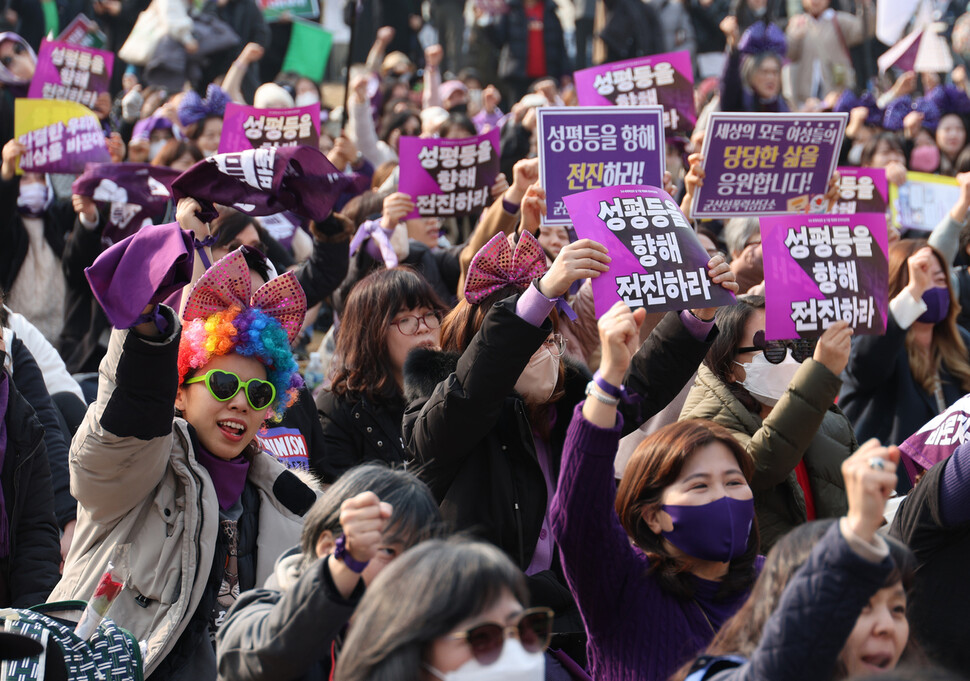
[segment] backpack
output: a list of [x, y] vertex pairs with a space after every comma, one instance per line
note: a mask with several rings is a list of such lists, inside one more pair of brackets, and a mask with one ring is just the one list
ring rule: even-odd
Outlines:
[[27, 609], [0, 609], [0, 621], [5, 632], [29, 637], [41, 643], [47, 652], [33, 656], [0, 662], [0, 681], [36, 681], [65, 679], [84, 681], [144, 681], [143, 660], [139, 643], [131, 634], [107, 618], [101, 621], [97, 630], [90, 640], [84, 640], [74, 633], [74, 623], [60, 617], [69, 613], [80, 615], [86, 604], [82, 601], [65, 601], [43, 604]]

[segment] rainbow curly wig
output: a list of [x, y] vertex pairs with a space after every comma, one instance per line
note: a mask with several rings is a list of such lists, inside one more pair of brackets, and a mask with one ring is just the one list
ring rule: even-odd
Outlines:
[[270, 419], [279, 420], [288, 408], [296, 401], [299, 389], [303, 384], [296, 362], [290, 350], [287, 334], [279, 321], [255, 307], [243, 310], [236, 305], [204, 318], [199, 318], [185, 323], [181, 335], [178, 356], [179, 386], [183, 383], [190, 371], [204, 367], [213, 357], [232, 353], [257, 359], [266, 367], [267, 379], [276, 387], [276, 399], [270, 408]]

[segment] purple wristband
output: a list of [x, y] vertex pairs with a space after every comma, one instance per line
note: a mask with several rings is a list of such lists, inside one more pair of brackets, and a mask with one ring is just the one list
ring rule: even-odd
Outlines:
[[346, 540], [345, 535], [340, 535], [335, 542], [335, 548], [333, 554], [336, 559], [342, 561], [352, 571], [358, 574], [362, 573], [364, 569], [368, 566], [369, 561], [361, 562], [354, 559], [350, 554], [346, 547]]
[[503, 196], [502, 201], [503, 209], [508, 213], [514, 215], [519, 212], [519, 205], [509, 201]]
[[597, 386], [605, 393], [614, 398], [619, 399], [628, 404], [638, 402], [642, 399], [639, 395], [628, 393], [625, 386], [616, 386], [608, 382], [601, 374], [598, 369], [593, 376], [593, 380]]

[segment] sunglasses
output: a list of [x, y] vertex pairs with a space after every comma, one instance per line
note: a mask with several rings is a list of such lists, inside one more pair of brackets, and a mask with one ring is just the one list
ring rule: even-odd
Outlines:
[[533, 608], [523, 612], [513, 626], [503, 626], [497, 623], [484, 623], [466, 631], [453, 634], [452, 638], [465, 640], [471, 648], [474, 658], [482, 665], [492, 664], [500, 657], [506, 637], [511, 633], [517, 636], [524, 649], [531, 654], [543, 651], [549, 645], [552, 631], [553, 611], [548, 608]]
[[739, 347], [736, 354], [761, 351], [769, 363], [778, 364], [784, 361], [788, 351], [790, 349], [795, 360], [800, 363], [813, 355], [818, 338], [809, 339], [765, 341], [765, 331], [759, 330], [753, 336], [753, 346]]
[[241, 389], [245, 390], [245, 395], [250, 406], [256, 410], [262, 410], [267, 408], [275, 401], [276, 391], [275, 386], [267, 380], [254, 378], [244, 382], [235, 373], [222, 370], [213, 369], [200, 376], [194, 377], [186, 380], [185, 384], [204, 382], [210, 393], [217, 401], [226, 402], [233, 398]]
[[[12, 47], [14, 55], [18, 56], [22, 55], [26, 53], [26, 48], [19, 43], [14, 43]], [[12, 64], [15, 57], [9, 56], [5, 56], [0, 59], [0, 63], [2, 63], [4, 67], [9, 68]]]

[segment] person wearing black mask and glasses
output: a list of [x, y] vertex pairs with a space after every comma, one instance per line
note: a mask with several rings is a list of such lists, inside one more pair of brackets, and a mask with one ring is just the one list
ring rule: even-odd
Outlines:
[[716, 325], [720, 331], [701, 367], [681, 413], [681, 419], [707, 418], [731, 430], [755, 461], [756, 470], [751, 482], [761, 536], [761, 552], [766, 553], [781, 536], [797, 525], [816, 518], [839, 517], [847, 511], [847, 500], [839, 466], [859, 446], [850, 423], [834, 401], [842, 384], [839, 377], [847, 363], [851, 346], [852, 330], [842, 321], [831, 326], [817, 341], [765, 341], [765, 305], [763, 296], [742, 296], [736, 305], [718, 310]]

